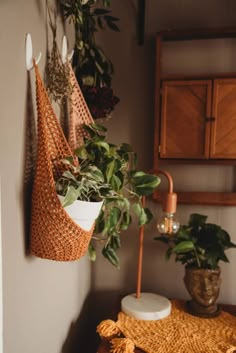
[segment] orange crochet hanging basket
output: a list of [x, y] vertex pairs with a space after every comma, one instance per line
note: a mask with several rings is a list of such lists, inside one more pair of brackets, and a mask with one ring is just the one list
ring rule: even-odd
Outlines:
[[[41, 258], [59, 261], [72, 261], [77, 260], [85, 254], [87, 250], [93, 231], [95, 225], [88, 231], [84, 230], [72, 220], [63, 208], [56, 192], [54, 179], [59, 175], [58, 165], [61, 159], [72, 154], [71, 148], [67, 142], [56, 116], [53, 110], [47, 93], [40, 76], [37, 66], [35, 64], [36, 84], [36, 90], [38, 121], [38, 150], [33, 190], [32, 201], [31, 233], [30, 246], [32, 254]], [[78, 121], [74, 116], [79, 114], [79, 108], [78, 104], [84, 106], [83, 96], [79, 98], [82, 102], [77, 104], [77, 111], [71, 108], [70, 114], [72, 118], [70, 133], [71, 135], [73, 129], [81, 133]], [[76, 99], [80, 90], [77, 83], [73, 91], [72, 98]], [[84, 117], [80, 123], [89, 123], [90, 116], [86, 122]], [[72, 71], [70, 79], [74, 79]], [[75, 144], [75, 138], [72, 143]]]

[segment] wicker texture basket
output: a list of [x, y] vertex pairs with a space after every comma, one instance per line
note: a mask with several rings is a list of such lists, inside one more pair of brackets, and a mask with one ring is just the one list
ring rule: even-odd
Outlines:
[[69, 63], [70, 77], [70, 82], [73, 89], [71, 94], [70, 101], [70, 109], [69, 132], [69, 144], [72, 150], [82, 145], [83, 143], [83, 138], [87, 135], [83, 129], [83, 124], [89, 125], [95, 122], [92, 117], [88, 107], [86, 103], [80, 88], [71, 65]]
[[[32, 201], [31, 233], [30, 246], [32, 254], [41, 258], [59, 261], [73, 261], [78, 259], [86, 253], [93, 231], [94, 225], [90, 231], [85, 231], [74, 222], [67, 214], [61, 205], [56, 192], [54, 178], [58, 176], [60, 172], [60, 165], [59, 161], [66, 156], [73, 154], [68, 144], [55, 114], [53, 110], [47, 93], [40, 76], [37, 66], [35, 64], [36, 84], [37, 110], [38, 114], [38, 147], [36, 167], [33, 190]], [[78, 107], [78, 114], [80, 112]]]

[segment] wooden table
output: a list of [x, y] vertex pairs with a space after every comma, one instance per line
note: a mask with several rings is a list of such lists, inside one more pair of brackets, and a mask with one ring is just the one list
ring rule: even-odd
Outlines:
[[[97, 353], [109, 353], [110, 351], [110, 345], [108, 341], [102, 340], [98, 349]], [[235, 316], [236, 316], [236, 305], [231, 305], [221, 304], [221, 306], [222, 310], [230, 313]], [[135, 349], [135, 353], [144, 353], [143, 351], [139, 349]]]

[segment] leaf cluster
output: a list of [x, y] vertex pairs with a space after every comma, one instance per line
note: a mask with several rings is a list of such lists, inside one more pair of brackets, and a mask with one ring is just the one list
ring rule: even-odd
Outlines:
[[[101, 1], [91, 0], [86, 1], [80, 0], [62, 0], [61, 4], [65, 19], [68, 18], [74, 22], [76, 39], [75, 46], [75, 50], [73, 59], [73, 63], [78, 81], [82, 84], [94, 86], [100, 86], [105, 85], [110, 87], [113, 73], [114, 71], [112, 63], [106, 56], [101, 47], [97, 45], [95, 38], [95, 33], [100, 29], [104, 29], [108, 28], [114, 31], [119, 31], [119, 27], [117, 26], [118, 18], [111, 15], [111, 11], [107, 9], [110, 5], [110, 0], [105, 0]], [[102, 2], [103, 8], [98, 8], [96, 5], [100, 2]]]
[[178, 261], [189, 267], [195, 267], [207, 269], [215, 269], [220, 261], [229, 262], [224, 250], [236, 247], [236, 244], [232, 243], [228, 233], [218, 225], [210, 223], [206, 223], [207, 216], [199, 214], [191, 214], [187, 225], [182, 225], [176, 235], [172, 236], [171, 238], [167, 236], [161, 236], [154, 238], [165, 243], [169, 246], [166, 253], [166, 258], [168, 259], [173, 255], [175, 255], [175, 261]]
[[[71, 156], [63, 160], [64, 165], [69, 167], [56, 182], [56, 187], [59, 194], [65, 196], [65, 205], [69, 205], [77, 199], [86, 200], [103, 200], [103, 207], [96, 222], [95, 230], [93, 239], [104, 243], [102, 254], [115, 266], [119, 267], [119, 260], [117, 255], [117, 251], [120, 247], [120, 233], [128, 229], [132, 222], [132, 215], [136, 216], [139, 226], [146, 224], [152, 219], [151, 211], [147, 208], [142, 206], [142, 196], [146, 196], [151, 195], [160, 182], [159, 177], [137, 170], [137, 157], [131, 146], [125, 143], [117, 145], [107, 142], [106, 137], [106, 130], [102, 125], [93, 124], [89, 126], [84, 126], [88, 137], [84, 139], [84, 144], [79, 148], [75, 150], [75, 154], [78, 160], [78, 166], [73, 166], [73, 157]], [[96, 257], [96, 251], [92, 241], [89, 248], [90, 252], [90, 257], [93, 261]]]

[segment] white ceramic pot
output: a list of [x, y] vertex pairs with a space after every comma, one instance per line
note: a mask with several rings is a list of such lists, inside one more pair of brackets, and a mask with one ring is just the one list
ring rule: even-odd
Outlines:
[[[89, 231], [100, 212], [101, 208], [103, 204], [103, 201], [97, 202], [91, 202], [76, 200], [76, 201], [71, 204], [71, 205], [64, 207], [64, 208], [67, 213], [74, 221], [76, 223], [82, 228], [85, 230]], [[58, 195], [59, 201], [60, 199], [61, 204], [63, 204], [64, 198], [63, 196]]]

